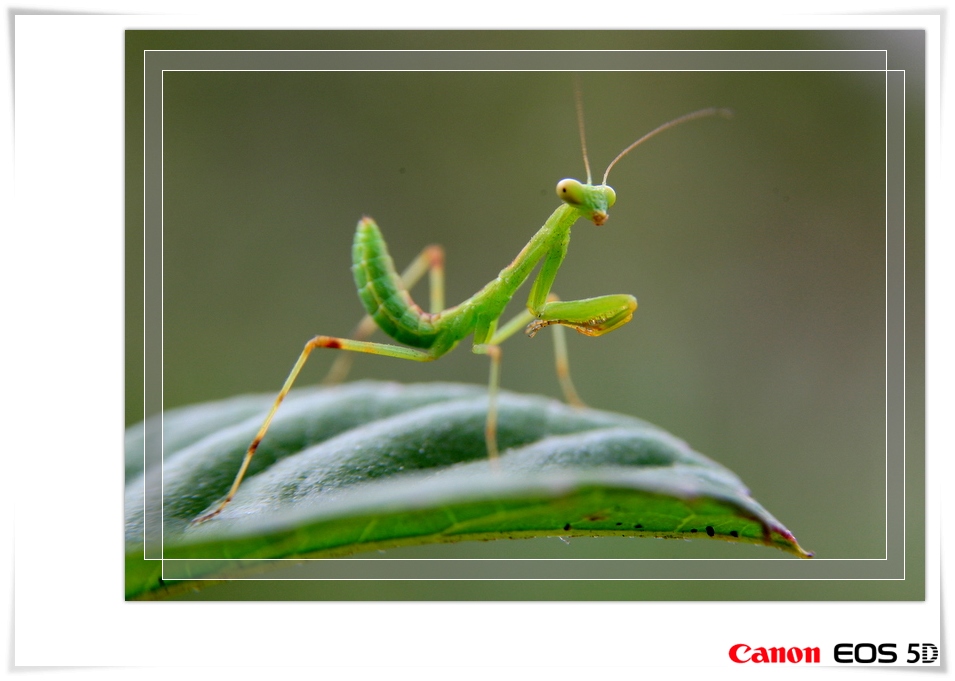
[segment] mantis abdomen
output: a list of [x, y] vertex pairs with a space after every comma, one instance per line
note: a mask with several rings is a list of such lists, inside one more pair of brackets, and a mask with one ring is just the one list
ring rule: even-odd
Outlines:
[[411, 347], [430, 348], [439, 335], [433, 323], [433, 315], [422, 310], [413, 300], [397, 272], [382, 235], [374, 221], [366, 217], [358, 223], [353, 245], [353, 261], [352, 270], [359, 295], [367, 312], [384, 332], [396, 340]]

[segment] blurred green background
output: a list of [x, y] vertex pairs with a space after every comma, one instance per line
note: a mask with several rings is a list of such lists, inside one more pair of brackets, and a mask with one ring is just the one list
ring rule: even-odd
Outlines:
[[[597, 177], [620, 149], [659, 124], [700, 107], [731, 107], [735, 118], [694, 121], [653, 139], [616, 166], [610, 179], [618, 198], [604, 227], [578, 222], [554, 290], [565, 300], [619, 292], [635, 294], [640, 304], [631, 324], [598, 339], [569, 334], [570, 365], [581, 397], [592, 407], [638, 416], [662, 426], [741, 475], [755, 497], [794, 532], [803, 546], [824, 558], [882, 558], [885, 550], [885, 244], [885, 76], [869, 72], [582, 73], [590, 161]], [[359, 216], [376, 219], [400, 269], [428, 243], [441, 243], [447, 252], [446, 290], [449, 305], [473, 294], [510, 261], [558, 204], [553, 187], [563, 176], [584, 179], [570, 73], [167, 72], [164, 77], [164, 394], [166, 408], [245, 393], [277, 391], [306, 340], [316, 334], [347, 335], [363, 313], [350, 274], [352, 236]], [[717, 543], [574, 539], [566, 548], [555, 539], [423, 547], [388, 552], [388, 556], [472, 557], [541, 555], [655, 557], [784, 558], [765, 548]], [[452, 381], [486, 384], [489, 363], [465, 344], [432, 365], [359, 355], [351, 377], [411, 382]], [[518, 334], [503, 345], [502, 388], [559, 397], [547, 329], [532, 340]], [[739, 47], [751, 38], [730, 32], [701, 43], [674, 41], [670, 48]], [[321, 379], [333, 356], [317, 352], [300, 378], [301, 386]], [[853, 47], [812, 33], [801, 43], [787, 37], [787, 47]], [[428, 288], [424, 282], [413, 296], [426, 305]], [[645, 47], [620, 39], [600, 47]], [[523, 289], [508, 312], [518, 312], [527, 294]]]

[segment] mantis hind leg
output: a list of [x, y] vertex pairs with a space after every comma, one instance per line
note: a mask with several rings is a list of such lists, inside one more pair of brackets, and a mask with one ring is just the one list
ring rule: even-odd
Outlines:
[[312, 351], [317, 348], [339, 349], [424, 362], [438, 358], [426, 351], [394, 345], [325, 336], [316, 336], [307, 343], [286, 380], [259, 430], [247, 450], [237, 475], [228, 493], [216, 506], [213, 510], [195, 519], [193, 523], [201, 523], [219, 514], [235, 495], [246, 473], [252, 458], [268, 430], [275, 414], [291, 388]]
[[[439, 245], [429, 245], [416, 257], [402, 273], [400, 278], [405, 288], [409, 290], [421, 280], [425, 274], [429, 274], [430, 302], [430, 312], [435, 313], [442, 311], [445, 305], [444, 292], [444, 249]], [[342, 353], [336, 358], [322, 382], [327, 385], [334, 385], [344, 381], [350, 371], [355, 355], [348, 353]], [[377, 325], [371, 315], [366, 315], [356, 326], [348, 338], [359, 341], [365, 341], [378, 329]]]

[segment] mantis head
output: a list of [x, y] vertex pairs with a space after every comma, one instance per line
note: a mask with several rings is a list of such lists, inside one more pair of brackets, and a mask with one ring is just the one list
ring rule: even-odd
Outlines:
[[557, 185], [556, 189], [558, 197], [566, 203], [578, 209], [583, 215], [597, 226], [602, 226], [608, 217], [607, 209], [615, 203], [615, 192], [611, 187], [605, 184], [595, 186], [589, 183], [583, 184], [577, 180], [568, 178], [560, 181]]

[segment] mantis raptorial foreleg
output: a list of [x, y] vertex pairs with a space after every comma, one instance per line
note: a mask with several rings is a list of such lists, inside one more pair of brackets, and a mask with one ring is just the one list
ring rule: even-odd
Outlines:
[[626, 294], [607, 295], [588, 299], [568, 301], [557, 300], [550, 292], [558, 271], [566, 255], [569, 238], [569, 230], [564, 239], [555, 240], [543, 257], [541, 268], [532, 286], [527, 303], [528, 310], [533, 314], [533, 320], [526, 332], [532, 337], [543, 327], [555, 324], [570, 327], [585, 335], [598, 336], [613, 330], [630, 321], [637, 306], [636, 298]]
[[583, 334], [590, 336], [599, 336], [616, 329], [630, 321], [637, 306], [636, 298], [625, 293], [572, 301], [559, 301], [546, 303], [539, 309], [537, 317], [527, 328], [528, 335], [532, 337], [543, 327], [555, 324], [572, 328]]

